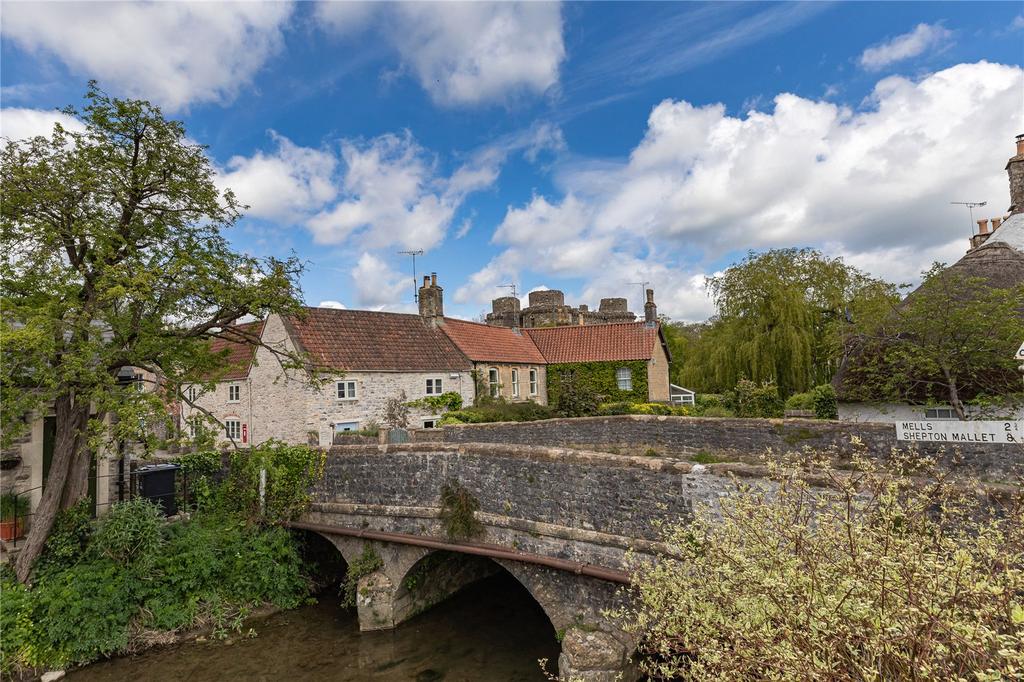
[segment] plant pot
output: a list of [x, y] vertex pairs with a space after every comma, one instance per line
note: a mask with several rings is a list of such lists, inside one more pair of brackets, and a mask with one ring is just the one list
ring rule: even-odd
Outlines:
[[0, 540], [7, 541], [11, 541], [19, 538], [23, 536], [24, 519], [8, 520], [0, 521]]

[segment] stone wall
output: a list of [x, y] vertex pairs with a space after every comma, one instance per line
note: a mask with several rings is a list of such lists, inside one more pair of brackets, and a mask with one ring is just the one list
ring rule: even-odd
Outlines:
[[802, 450], [806, 447], [822, 450], [834, 448], [840, 457], [847, 457], [854, 452], [853, 437], [859, 438], [873, 457], [886, 458], [894, 448], [915, 448], [919, 452], [937, 457], [944, 466], [995, 482], [1010, 482], [1017, 476], [1024, 475], [1024, 445], [986, 444], [963, 445], [957, 453], [936, 443], [910, 443], [897, 441], [894, 424], [840, 422], [794, 419], [786, 420], [708, 418], [640, 415], [543, 420], [531, 422], [458, 425], [444, 427], [446, 443], [513, 443], [530, 445], [587, 447], [601, 449], [613, 448], [627, 452], [643, 452], [652, 448], [656, 453], [689, 457], [700, 453], [752, 460], [771, 450], [778, 453]]

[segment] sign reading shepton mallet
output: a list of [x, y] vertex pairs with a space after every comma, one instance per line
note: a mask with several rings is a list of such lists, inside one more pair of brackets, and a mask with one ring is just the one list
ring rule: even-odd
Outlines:
[[1024, 443], [1024, 422], [1018, 421], [899, 421], [895, 424], [898, 441], [922, 441], [955, 444], [994, 443], [1006, 443], [1015, 444]]

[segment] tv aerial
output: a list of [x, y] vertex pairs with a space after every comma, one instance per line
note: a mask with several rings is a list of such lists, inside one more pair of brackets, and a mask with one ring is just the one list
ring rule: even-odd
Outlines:
[[420, 250], [409, 250], [397, 252], [401, 255], [406, 255], [411, 256], [412, 262], [412, 277], [414, 298], [414, 302], [418, 302], [418, 291], [416, 271], [416, 256], [424, 256], [424, 252], [421, 248]]
[[510, 290], [510, 295], [515, 298], [518, 298], [517, 290], [517, 286], [514, 282], [509, 284], [497, 285], [497, 288], [505, 288]]
[[981, 202], [949, 202], [953, 205], [960, 205], [968, 207], [970, 218], [970, 233], [973, 237], [975, 222], [973, 216], [973, 208], [986, 206], [988, 201], [983, 201]]

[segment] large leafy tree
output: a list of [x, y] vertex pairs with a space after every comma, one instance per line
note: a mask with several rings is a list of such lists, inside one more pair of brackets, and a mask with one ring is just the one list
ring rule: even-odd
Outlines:
[[[8, 443], [27, 427], [24, 415], [52, 408], [56, 421], [55, 446], [41, 501], [15, 568], [20, 580], [27, 580], [59, 510], [85, 497], [91, 454], [123, 438], [152, 438], [154, 422], [167, 416], [184, 382], [215, 377], [225, 358], [210, 351], [210, 339], [229, 335], [236, 341], [258, 344], [258, 339], [232, 331], [229, 324], [243, 316], [296, 311], [300, 264], [294, 260], [264, 260], [234, 252], [221, 233], [239, 218], [241, 207], [231, 192], [219, 192], [204, 148], [187, 139], [182, 123], [165, 119], [158, 108], [144, 101], [112, 99], [91, 83], [83, 110], [65, 110], [85, 123], [81, 132], [55, 126], [52, 136], [5, 142], [0, 153], [0, 212], [4, 256], [0, 272], [2, 360], [3, 437]], [[118, 379], [138, 367], [160, 376], [159, 390], [139, 392]]]
[[1024, 383], [1014, 353], [1024, 339], [1024, 284], [1005, 288], [993, 286], [987, 279], [936, 264], [925, 275], [921, 286], [900, 302], [863, 311], [851, 333], [851, 354], [842, 392], [851, 398], [878, 401], [922, 402], [935, 401], [949, 404], [961, 419], [967, 419], [966, 403], [972, 402], [999, 410], [1024, 400]]
[[783, 397], [830, 381], [842, 358], [842, 336], [844, 324], [859, 308], [871, 301], [893, 299], [893, 287], [871, 278], [837, 258], [829, 258], [814, 250], [790, 248], [752, 254], [706, 282], [716, 305], [718, 313], [695, 338], [679, 372], [679, 379], [685, 385], [702, 390], [721, 390], [731, 388], [743, 377], [758, 383], [774, 381]]

